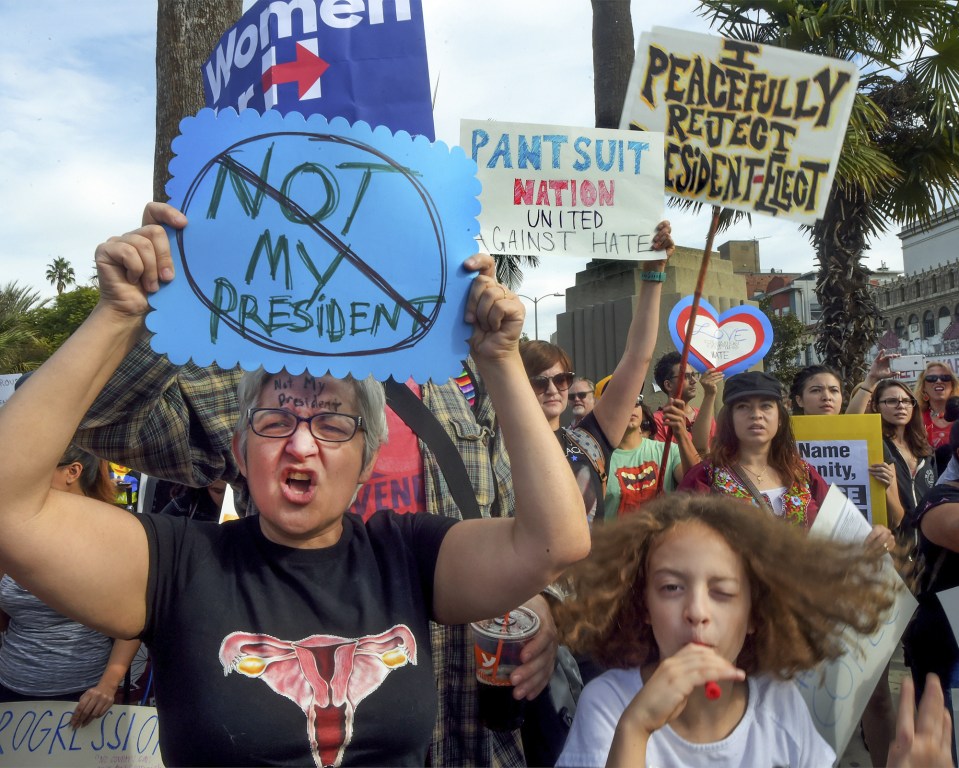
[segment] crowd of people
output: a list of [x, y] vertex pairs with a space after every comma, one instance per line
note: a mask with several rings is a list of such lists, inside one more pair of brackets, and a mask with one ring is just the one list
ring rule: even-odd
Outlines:
[[[101, 301], [85, 323], [0, 409], [0, 439], [20, 447], [0, 469], [4, 537], [0, 537], [0, 608], [11, 615], [0, 657], [0, 694], [8, 700], [76, 696], [78, 727], [104, 712], [118, 671], [142, 640], [154, 669], [162, 757], [168, 765], [524, 765], [537, 748], [522, 731], [492, 731], [478, 717], [476, 664], [468, 623], [528, 608], [541, 626], [509, 676], [514, 699], [538, 701], [546, 695], [561, 646], [572, 651], [589, 681], [550, 761], [560, 765], [829, 765], [837, 755], [817, 730], [792, 678], [843, 653], [843, 631], [871, 634], [882, 625], [896, 597], [888, 566], [892, 555], [915, 560], [920, 609], [904, 640], [921, 700], [916, 711], [912, 683], [904, 683], [897, 714], [884, 675], [863, 715], [863, 730], [875, 765], [953, 764], [949, 690], [959, 684], [959, 652], [934, 593], [959, 584], [959, 482], [936, 480], [959, 452], [959, 430], [947, 418], [959, 382], [944, 364], [929, 365], [912, 392], [890, 374], [888, 354], [879, 356], [845, 410], [880, 414], [886, 453], [869, 471], [885, 487], [889, 526], [875, 525], [862, 543], [838, 543], [809, 535], [829, 487], [796, 447], [791, 415], [840, 415], [844, 398], [839, 375], [820, 365], [799, 373], [789, 392], [768, 372], [694, 372], [673, 352], [653, 362], [665, 267], [674, 247], [669, 222], [659, 223], [652, 246], [661, 260], [648, 261], [621, 360], [597, 383], [577, 375], [567, 351], [546, 341], [521, 341], [524, 311], [516, 295], [496, 281], [492, 258], [477, 254], [463, 263], [475, 275], [466, 304], [470, 355], [445, 383], [381, 382], [308, 373], [175, 365], [151, 350], [144, 324], [148, 296], [175, 277], [167, 231], [187, 225], [181, 212], [156, 202], [146, 209], [141, 227], [96, 248]], [[132, 514], [115, 506], [78, 456], [110, 460], [187, 487], [158, 514]], [[61, 674], [44, 660], [18, 655], [19, 636], [45, 612], [86, 633]], [[219, 495], [229, 483], [240, 519], [218, 524]], [[651, 410], [653, 380], [666, 402]]]

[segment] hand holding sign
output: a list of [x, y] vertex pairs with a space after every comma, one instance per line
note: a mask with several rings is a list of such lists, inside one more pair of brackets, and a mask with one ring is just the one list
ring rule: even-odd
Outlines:
[[156, 351], [167, 353], [173, 361], [267, 369], [322, 374], [409, 378], [446, 378], [466, 352], [465, 341], [471, 331], [462, 320], [470, 277], [460, 264], [474, 249], [478, 187], [471, 162], [461, 151], [379, 128], [311, 116], [203, 111], [183, 122], [167, 192], [192, 223], [172, 234], [174, 262], [181, 277], [151, 300], [158, 312], [147, 317]]
[[[696, 370], [703, 372], [712, 368], [730, 375], [746, 370], [764, 357], [771, 347], [773, 339], [772, 327], [767, 317], [756, 308], [743, 304], [719, 314], [706, 300], [701, 299], [691, 340], [689, 362]], [[682, 349], [691, 312], [693, 297], [686, 297], [676, 304], [670, 315], [668, 325], [674, 343], [678, 349]]]

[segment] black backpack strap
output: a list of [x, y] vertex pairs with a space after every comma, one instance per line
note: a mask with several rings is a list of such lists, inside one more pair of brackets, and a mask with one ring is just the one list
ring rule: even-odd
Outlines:
[[477, 499], [465, 465], [457, 448], [437, 418], [406, 385], [389, 378], [384, 384], [388, 405], [430, 449], [440, 468], [454, 501], [460, 510], [463, 519], [482, 517]]

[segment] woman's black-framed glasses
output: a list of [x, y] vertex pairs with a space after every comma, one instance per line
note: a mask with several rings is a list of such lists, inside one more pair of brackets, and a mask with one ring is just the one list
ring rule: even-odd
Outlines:
[[883, 405], [889, 408], [894, 408], [901, 404], [909, 408], [913, 408], [916, 406], [917, 402], [914, 397], [900, 398], [891, 397], [878, 400], [879, 404]]
[[928, 383], [935, 383], [939, 382], [944, 383], [952, 383], [952, 377], [947, 374], [930, 374], [924, 376], [924, 381]]
[[529, 381], [534, 392], [538, 395], [543, 394], [548, 390], [550, 381], [554, 384], [557, 390], [561, 391], [568, 390], [572, 383], [575, 377], [575, 373], [571, 372], [562, 372], [549, 377], [542, 375], [530, 376]]
[[363, 428], [363, 419], [359, 416], [329, 412], [321, 412], [309, 417], [301, 417], [289, 410], [276, 408], [253, 408], [248, 411], [248, 422], [253, 432], [260, 436], [270, 438], [286, 438], [293, 435], [301, 422], [307, 423], [312, 436], [316, 439], [327, 442], [346, 442], [352, 439], [356, 432]]

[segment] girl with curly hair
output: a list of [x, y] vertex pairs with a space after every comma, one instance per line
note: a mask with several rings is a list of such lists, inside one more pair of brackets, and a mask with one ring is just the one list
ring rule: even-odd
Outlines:
[[562, 638], [575, 652], [592, 655], [609, 669], [584, 688], [560, 765], [659, 765], [831, 765], [836, 755], [818, 734], [792, 678], [799, 672], [843, 653], [842, 631], [847, 625], [864, 635], [876, 631], [893, 602], [894, 590], [882, 570], [883, 549], [810, 537], [750, 505], [721, 496], [675, 494], [645, 506], [642, 514], [627, 517], [594, 530], [591, 556], [570, 570], [576, 598], [555, 609]]

